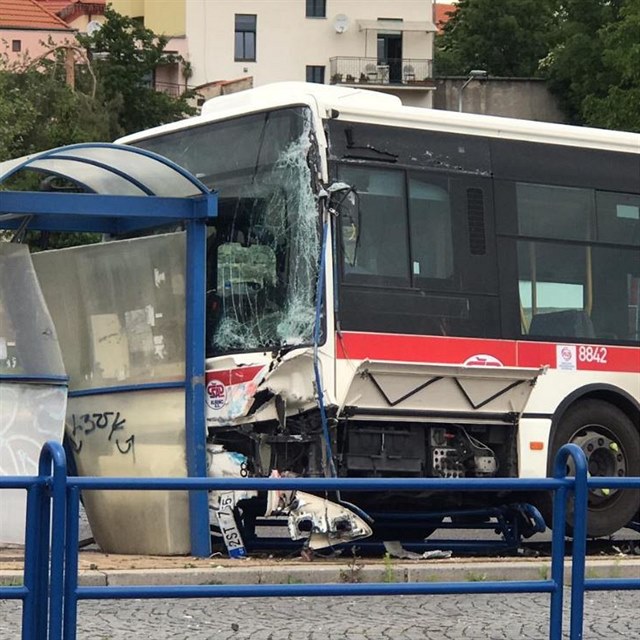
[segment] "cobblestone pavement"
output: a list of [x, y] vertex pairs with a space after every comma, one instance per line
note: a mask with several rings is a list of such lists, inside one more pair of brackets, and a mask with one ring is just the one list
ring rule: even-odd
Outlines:
[[[179, 600], [89, 601], [79, 603], [78, 640], [406, 640], [543, 640], [548, 638], [549, 596], [545, 594], [527, 595], [418, 596], [342, 598], [277, 598], [210, 600]], [[585, 602], [584, 640], [632, 640], [640, 638], [640, 621], [637, 592], [598, 592], [587, 594]], [[0, 600], [0, 640], [18, 640], [20, 626], [20, 603]], [[565, 607], [565, 627], [568, 623], [568, 607]]]

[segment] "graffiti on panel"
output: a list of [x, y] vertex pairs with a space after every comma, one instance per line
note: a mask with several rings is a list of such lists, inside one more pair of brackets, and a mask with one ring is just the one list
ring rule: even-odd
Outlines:
[[112, 443], [117, 451], [123, 455], [134, 454], [135, 436], [126, 434], [126, 420], [119, 411], [104, 411], [91, 413], [71, 414], [69, 420], [69, 427], [68, 438], [75, 453], [80, 454], [85, 442], [92, 438], [101, 437]]

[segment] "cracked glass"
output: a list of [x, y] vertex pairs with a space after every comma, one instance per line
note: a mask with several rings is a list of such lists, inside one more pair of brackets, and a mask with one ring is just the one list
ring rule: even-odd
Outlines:
[[309, 109], [299, 107], [269, 111], [185, 129], [135, 143], [139, 146], [166, 156], [195, 175], [219, 194], [218, 217], [210, 229], [207, 250], [207, 356], [243, 351], [259, 351], [312, 343], [315, 318], [315, 288], [320, 250], [317, 172], [317, 151]]

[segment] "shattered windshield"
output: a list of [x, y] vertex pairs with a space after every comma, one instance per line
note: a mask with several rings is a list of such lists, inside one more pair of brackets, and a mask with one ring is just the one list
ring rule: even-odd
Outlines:
[[316, 150], [309, 109], [297, 107], [259, 113], [174, 132], [135, 143], [139, 146], [168, 157], [198, 177], [219, 194], [219, 215], [209, 235], [207, 254], [207, 356], [231, 352], [265, 350], [312, 342], [315, 314], [315, 285], [320, 247], [318, 210], [314, 191]]

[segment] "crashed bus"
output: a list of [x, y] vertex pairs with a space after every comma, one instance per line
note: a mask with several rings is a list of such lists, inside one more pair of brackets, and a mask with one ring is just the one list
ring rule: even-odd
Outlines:
[[[592, 476], [640, 476], [640, 178], [640, 135], [408, 107], [393, 96], [350, 88], [286, 82], [209, 100], [199, 116], [126, 137], [119, 141], [166, 157], [218, 192], [218, 216], [207, 231], [206, 424], [210, 475], [249, 476], [471, 478], [548, 476], [556, 450], [570, 441], [584, 450]], [[211, 501], [228, 548], [241, 547], [242, 518], [286, 514], [294, 540], [313, 534], [316, 547], [366, 536], [371, 532], [366, 512], [443, 511], [505, 503], [505, 495], [472, 493], [360, 494], [329, 501], [319, 496], [270, 492], [267, 496], [248, 491], [213, 495]], [[171, 352], [166, 315], [132, 300], [121, 318], [97, 314], [93, 322], [95, 352], [102, 350], [100, 370], [84, 376], [130, 380], [112, 349], [130, 349], [126, 366], [156, 367]], [[640, 508], [638, 491], [597, 488], [589, 494], [588, 534], [606, 536], [629, 523]], [[84, 433], [106, 427], [116, 440], [120, 415], [171, 415], [172, 406], [154, 403], [94, 414], [87, 390], [66, 426], [76, 447]], [[150, 290], [182, 290], [178, 277], [154, 267]], [[125, 329], [130, 333], [128, 347], [109, 339]], [[126, 456], [133, 443], [122, 435], [117, 456]], [[169, 426], [157, 441], [158, 451], [174, 437]], [[526, 496], [549, 515], [545, 496]], [[156, 250], [158, 259], [174, 251], [167, 245]], [[151, 238], [121, 242], [163, 242]]]
[[[394, 97], [355, 89], [283, 83], [208, 101], [199, 117], [131, 136], [122, 141], [166, 156], [219, 192], [219, 217], [209, 235], [207, 278], [207, 427], [210, 444], [238, 457], [238, 474], [370, 477], [545, 477], [558, 447], [573, 441], [586, 452], [591, 476], [640, 475], [640, 259], [640, 135], [405, 107]], [[594, 536], [609, 534], [628, 523], [639, 508], [638, 492], [603, 489], [590, 493], [588, 532]], [[361, 507], [375, 510], [416, 509], [415, 496], [368, 495]], [[420, 496], [420, 508], [455, 508], [477, 495]]]

